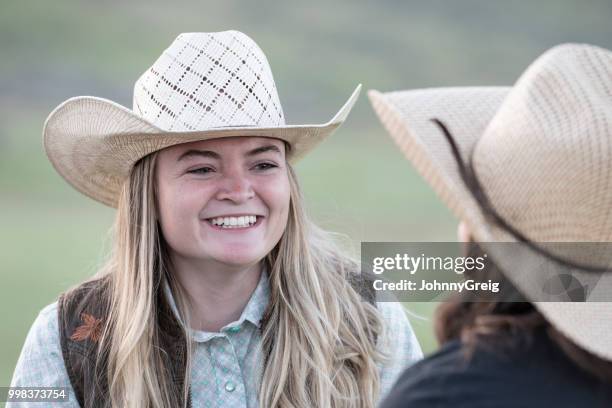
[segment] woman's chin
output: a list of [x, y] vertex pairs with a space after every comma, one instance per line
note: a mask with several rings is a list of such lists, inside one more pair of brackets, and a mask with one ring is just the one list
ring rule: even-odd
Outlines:
[[265, 254], [250, 250], [251, 251], [243, 249], [241, 250], [234, 248], [230, 250], [219, 251], [215, 254], [212, 254], [212, 256], [217, 262], [233, 266], [243, 266], [247, 267], [257, 263], [262, 260], [265, 256]]

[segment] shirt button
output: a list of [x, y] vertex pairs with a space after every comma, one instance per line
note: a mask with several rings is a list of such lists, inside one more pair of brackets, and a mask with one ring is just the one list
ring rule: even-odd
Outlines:
[[235, 389], [236, 388], [234, 383], [230, 381], [227, 381], [225, 385], [225, 390], [228, 392], [233, 392]]

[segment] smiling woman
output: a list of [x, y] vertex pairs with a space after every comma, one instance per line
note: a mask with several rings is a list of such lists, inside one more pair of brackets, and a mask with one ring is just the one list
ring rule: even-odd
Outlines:
[[287, 125], [265, 55], [250, 38], [236, 30], [218, 33], [182, 33], [135, 85], [133, 111], [106, 100], [90, 97], [71, 98], [53, 111], [44, 126], [45, 149], [56, 170], [80, 192], [117, 210], [114, 229], [115, 245], [107, 263], [95, 276], [63, 294], [39, 314], [28, 335], [14, 373], [12, 386], [65, 387], [71, 400], [61, 406], [166, 407], [199, 406], [238, 407], [373, 407], [384, 396], [403, 368], [422, 356], [420, 349], [400, 304], [377, 302], [357, 263], [337, 248], [330, 237], [308, 219], [292, 164], [342, 124], [356, 99], [359, 88], [330, 122], [320, 125]]
[[281, 140], [255, 137], [232, 137], [184, 144], [165, 149], [157, 157], [157, 194], [163, 235], [176, 254], [173, 263], [182, 265], [198, 257], [196, 268], [200, 270], [217, 270], [221, 276], [227, 275], [224, 265], [254, 265], [274, 248], [284, 231], [287, 221], [290, 197], [290, 187], [288, 171], [285, 162], [285, 146]]

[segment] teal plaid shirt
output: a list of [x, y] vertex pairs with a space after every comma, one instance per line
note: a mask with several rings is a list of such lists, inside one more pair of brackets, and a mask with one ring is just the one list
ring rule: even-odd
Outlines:
[[[263, 272], [259, 283], [239, 319], [225, 326], [218, 333], [191, 330], [191, 336], [195, 343], [191, 375], [191, 393], [194, 407], [257, 407], [258, 380], [261, 367], [261, 339], [258, 327], [269, 299], [269, 289], [267, 275]], [[70, 408], [79, 406], [70, 383], [63, 361], [59, 339], [57, 301], [42, 309], [28, 333], [14, 372], [11, 386], [67, 387], [69, 391], [69, 402], [48, 403], [44, 406], [56, 406], [60, 408]], [[403, 369], [422, 357], [421, 349], [400, 303], [378, 302], [377, 306], [385, 322], [386, 334], [379, 342], [379, 346], [391, 355], [391, 361], [385, 365], [380, 366], [381, 386], [380, 401], [386, 395]], [[167, 285], [164, 290], [175, 313], [177, 308]], [[25, 403], [8, 403], [5, 407], [10, 408], [30, 405]]]

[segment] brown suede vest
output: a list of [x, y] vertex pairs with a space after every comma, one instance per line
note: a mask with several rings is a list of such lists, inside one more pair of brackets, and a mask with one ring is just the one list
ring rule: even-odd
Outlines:
[[[90, 282], [84, 283], [72, 290], [60, 295], [58, 302], [58, 312], [60, 340], [64, 362], [71, 383], [80, 406], [84, 408], [94, 408], [109, 407], [107, 369], [107, 356], [103, 355], [96, 365], [97, 348], [105, 319], [108, 313], [109, 287], [109, 277]], [[178, 406], [183, 406], [183, 397], [182, 393], [186, 366], [186, 342], [183, 332], [162, 291], [159, 289], [156, 299], [160, 332], [160, 347], [166, 353], [161, 353], [165, 360], [166, 374], [170, 383], [174, 385], [173, 390]], [[370, 279], [361, 277], [361, 275], [352, 275], [350, 282], [365, 301], [375, 305], [375, 295]], [[187, 406], [191, 407], [190, 393]], [[265, 321], [260, 326], [264, 327]]]

